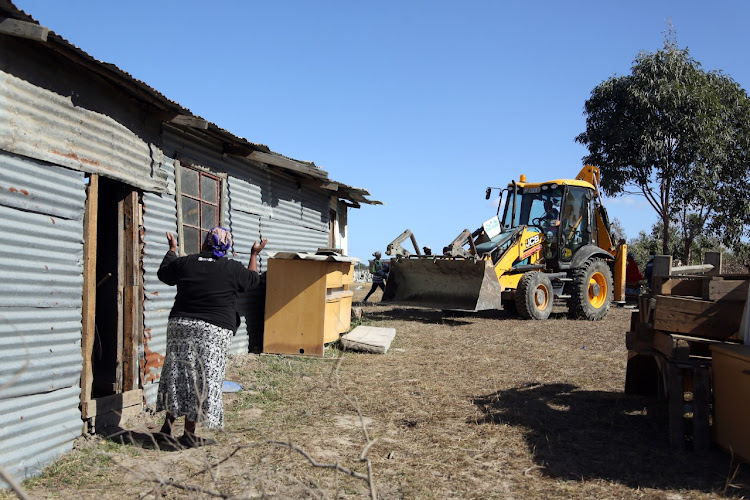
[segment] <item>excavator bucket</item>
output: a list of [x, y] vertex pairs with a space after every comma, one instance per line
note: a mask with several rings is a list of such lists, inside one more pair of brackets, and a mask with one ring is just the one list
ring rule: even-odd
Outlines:
[[383, 300], [406, 305], [447, 310], [476, 311], [492, 309], [502, 309], [501, 298], [502, 289], [490, 260], [485, 260], [437, 258], [404, 258], [392, 260]]

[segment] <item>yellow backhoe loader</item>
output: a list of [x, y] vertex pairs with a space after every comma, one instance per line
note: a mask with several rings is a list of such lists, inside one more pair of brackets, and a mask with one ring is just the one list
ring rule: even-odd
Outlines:
[[[497, 215], [472, 232], [466, 229], [439, 255], [425, 255], [417, 246], [415, 237], [408, 229], [388, 246], [386, 253], [391, 255], [391, 266], [383, 300], [409, 305], [447, 310], [476, 311], [492, 309], [512, 309], [525, 319], [545, 319], [549, 317], [555, 300], [566, 301], [571, 317], [595, 320], [604, 318], [614, 299], [624, 300], [626, 246], [614, 242], [606, 210], [602, 204], [599, 187], [600, 173], [597, 167], [585, 166], [576, 178], [531, 183], [521, 174], [519, 182], [513, 181], [504, 189], [487, 188], [485, 197], [489, 200], [494, 189], [501, 190]], [[414, 244], [416, 255], [400, 246], [408, 237]]]

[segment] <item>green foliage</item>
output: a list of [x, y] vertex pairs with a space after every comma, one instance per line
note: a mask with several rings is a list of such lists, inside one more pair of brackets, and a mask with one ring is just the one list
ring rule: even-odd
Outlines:
[[[642, 269], [648, 261], [651, 254], [658, 254], [671, 255], [676, 262], [678, 261], [684, 265], [697, 264], [701, 263], [706, 252], [713, 251], [720, 251], [726, 255], [732, 254], [721, 242], [719, 238], [705, 235], [699, 236], [690, 242], [690, 259], [685, 252], [686, 245], [675, 225], [670, 226], [670, 241], [667, 253], [662, 253], [663, 243], [662, 239], [663, 227], [661, 221], [653, 225], [650, 234], [642, 230], [637, 237], [628, 240], [628, 251], [633, 253], [636, 260]], [[750, 264], [750, 249], [748, 255], [748, 264]]]
[[626, 233], [624, 229], [620, 220], [615, 217], [610, 222], [611, 234], [615, 242], [617, 242], [623, 239], [626, 239]]
[[737, 245], [748, 232], [750, 221], [750, 99], [745, 91], [730, 77], [719, 72], [705, 72], [686, 49], [680, 49], [673, 39], [667, 39], [662, 50], [652, 53], [640, 52], [629, 75], [612, 77], [596, 86], [585, 104], [586, 130], [575, 139], [590, 150], [583, 162], [599, 166], [602, 172], [602, 189], [609, 195], [642, 194], [656, 211], [662, 224], [662, 253], [671, 253], [672, 222], [680, 222], [685, 247], [680, 253], [689, 254], [693, 242], [708, 230], [720, 235], [725, 245]]
[[733, 251], [724, 257], [724, 264], [725, 272], [732, 273], [750, 273], [750, 243], [741, 241], [741, 242], [733, 247]]

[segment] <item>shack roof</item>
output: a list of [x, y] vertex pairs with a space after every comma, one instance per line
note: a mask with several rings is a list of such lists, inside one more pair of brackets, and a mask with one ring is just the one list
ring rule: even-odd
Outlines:
[[170, 99], [155, 89], [112, 64], [100, 61], [54, 32], [43, 26], [31, 16], [18, 8], [9, 0], [0, 0], [0, 34], [10, 34], [21, 37], [46, 42], [47, 46], [73, 63], [81, 66], [116, 85], [121, 90], [171, 116], [169, 123], [177, 126], [188, 127], [194, 132], [222, 142], [225, 154], [239, 156], [283, 170], [295, 176], [318, 181], [320, 187], [329, 191], [333, 196], [353, 202], [352, 206], [357, 207], [361, 204], [382, 205], [380, 201], [368, 199], [369, 193], [365, 188], [358, 188], [330, 179], [327, 172], [313, 162], [297, 160], [273, 151], [266, 145], [251, 142], [193, 113], [189, 109]]

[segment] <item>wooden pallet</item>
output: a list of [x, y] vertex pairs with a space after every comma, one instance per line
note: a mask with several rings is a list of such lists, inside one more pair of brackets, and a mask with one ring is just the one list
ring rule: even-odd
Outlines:
[[710, 446], [711, 394], [710, 373], [712, 345], [740, 343], [742, 336], [740, 324], [750, 284], [750, 275], [729, 275], [721, 273], [721, 254], [710, 254], [705, 265], [673, 268], [669, 257], [657, 257], [654, 262], [653, 295], [639, 296], [639, 310], [632, 313], [630, 330], [626, 335], [626, 346], [628, 350], [628, 368], [626, 376], [626, 393], [656, 394], [667, 403], [670, 444], [675, 450], [684, 450], [691, 441], [693, 450], [704, 450]]

